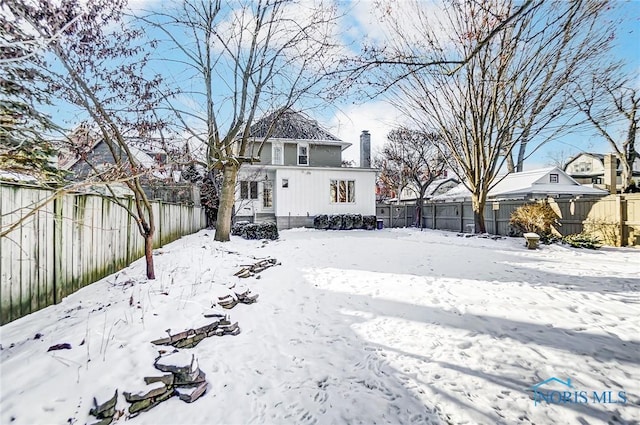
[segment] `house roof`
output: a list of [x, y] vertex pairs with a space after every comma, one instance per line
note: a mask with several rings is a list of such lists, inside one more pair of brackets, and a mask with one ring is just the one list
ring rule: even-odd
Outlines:
[[[442, 186], [448, 183], [453, 183], [458, 184], [459, 182], [456, 178], [452, 177], [447, 177], [433, 180], [426, 189], [425, 194], [425, 199], [429, 198], [435, 194]], [[417, 193], [419, 192], [415, 184], [412, 182], [407, 185], [407, 186], [412, 192]], [[400, 193], [401, 201], [410, 201], [417, 199], [414, 197], [404, 197]]]
[[24, 182], [33, 183], [37, 183], [37, 179], [34, 176], [9, 170], [0, 169], [0, 180], [5, 181], [5, 180], [9, 181]]
[[298, 112], [288, 108], [281, 108], [255, 122], [250, 128], [250, 137], [261, 138], [307, 141], [308, 142], [323, 142], [323, 144], [339, 144], [345, 148], [351, 145], [344, 142], [321, 127], [318, 122], [312, 119], [302, 112]]
[[604, 154], [598, 153], [584, 152], [580, 152], [571, 158], [567, 163], [568, 164], [572, 162], [581, 156], [584, 155], [590, 156], [600, 160], [600, 161], [604, 161]]
[[[545, 168], [522, 172], [509, 174], [503, 177], [497, 177], [495, 186], [489, 191], [488, 198], [521, 198], [530, 195], [603, 195], [609, 193], [603, 190], [581, 185], [578, 183], [566, 173], [557, 167]], [[470, 197], [470, 191], [462, 184], [460, 184], [444, 194], [433, 197], [434, 200], [445, 200], [465, 198]], [[550, 183], [549, 174], [558, 174], [558, 183]]]
[[448, 178], [438, 179], [437, 179], [432, 182], [428, 187], [426, 193], [427, 196], [433, 195], [440, 187], [449, 182], [458, 183], [460, 182], [455, 178], [451, 177]]

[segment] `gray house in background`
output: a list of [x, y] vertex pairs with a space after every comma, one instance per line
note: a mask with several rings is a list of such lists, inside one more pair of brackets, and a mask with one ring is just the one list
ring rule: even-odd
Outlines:
[[[609, 177], [606, 170], [606, 155], [603, 154], [583, 152], [575, 156], [569, 160], [563, 170], [579, 183], [602, 189], [609, 189], [606, 179]], [[616, 190], [618, 191], [622, 190], [621, 169], [619, 160], [614, 157], [615, 168]], [[632, 173], [632, 178], [636, 183], [640, 183], [640, 158], [636, 158], [633, 164]]]
[[[260, 159], [253, 164], [241, 166], [235, 204], [236, 219], [256, 222], [275, 221], [280, 229], [311, 226], [314, 216], [321, 214], [351, 214], [375, 215], [375, 184], [376, 170], [369, 168], [342, 167], [342, 152], [352, 144], [343, 141], [326, 131], [314, 120], [302, 113], [288, 109], [277, 111], [256, 122], [251, 128], [251, 136], [255, 141], [252, 157]], [[361, 136], [361, 145], [370, 146], [370, 135], [365, 130]]]
[[[85, 130], [78, 130], [69, 137], [75, 146], [73, 150], [68, 149], [60, 152], [58, 159], [58, 167], [70, 172], [70, 180], [79, 181], [95, 181], [95, 185], [87, 186], [91, 191], [107, 193], [97, 174], [102, 173], [117, 173], [118, 165], [124, 168], [127, 176], [131, 176], [129, 157], [123, 149], [116, 147], [116, 154], [115, 158], [105, 141], [90, 132]], [[199, 190], [193, 183], [181, 181], [181, 168], [169, 162], [166, 152], [155, 152], [142, 149], [132, 144], [127, 147], [133, 157], [133, 161], [140, 167], [141, 181], [144, 191], [149, 198], [175, 203], [193, 203], [199, 206], [200, 202]], [[131, 191], [122, 183], [109, 184], [117, 195], [125, 196], [132, 195]]]

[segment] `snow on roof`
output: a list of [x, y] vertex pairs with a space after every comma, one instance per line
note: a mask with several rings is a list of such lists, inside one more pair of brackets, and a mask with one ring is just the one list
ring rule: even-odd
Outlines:
[[432, 195], [443, 185], [448, 182], [453, 182], [458, 183], [458, 180], [452, 177], [448, 177], [450, 178], [444, 178], [433, 180], [429, 186], [428, 186], [426, 191], [426, 195]]
[[131, 153], [133, 158], [137, 163], [145, 168], [152, 168], [156, 163], [154, 159], [150, 155], [138, 148], [134, 146], [129, 146], [129, 150]]
[[252, 125], [250, 129], [250, 137], [263, 138], [267, 137], [276, 139], [307, 140], [341, 142], [341, 140], [327, 131], [320, 127], [317, 121], [312, 119], [300, 112], [293, 111], [292, 109], [287, 108], [285, 109], [280, 109], [262, 118]]
[[[581, 185], [559, 168], [555, 167], [544, 168], [516, 173], [512, 173], [502, 177], [497, 177], [495, 185], [489, 192], [489, 198], [506, 197], [522, 197], [533, 194], [543, 194], [594, 195], [603, 195], [607, 193], [606, 191], [582, 185]], [[442, 195], [434, 196], [432, 200], [448, 200], [466, 198], [471, 196], [470, 192], [462, 183]], [[551, 183], [550, 178], [550, 174], [557, 174], [557, 183]]]
[[151, 169], [154, 177], [162, 179], [172, 177], [172, 173], [166, 170], [160, 169], [158, 167], [159, 165], [153, 157], [139, 148], [134, 146], [129, 146], [129, 150], [134, 160], [139, 164], [146, 169]]
[[471, 195], [470, 191], [467, 189], [463, 183], [459, 183], [459, 184], [443, 194], [434, 196], [430, 199], [435, 200], [448, 200], [465, 199], [470, 197]]
[[0, 170], [0, 180], [4, 180], [20, 182], [27, 182], [34, 183], [38, 181], [36, 178], [30, 175], [16, 172], [8, 170]]

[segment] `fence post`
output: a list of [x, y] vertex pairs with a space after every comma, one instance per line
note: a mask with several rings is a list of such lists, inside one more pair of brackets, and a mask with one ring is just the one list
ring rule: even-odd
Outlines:
[[625, 225], [626, 219], [625, 215], [626, 205], [626, 201], [623, 197], [623, 195], [616, 195], [616, 215], [619, 222], [619, 230], [620, 238], [618, 246], [626, 246], [627, 238], [625, 234], [626, 227]]
[[436, 203], [432, 203], [432, 229], [436, 230]]
[[63, 246], [62, 244], [63, 234], [62, 228], [63, 224], [63, 196], [58, 196], [53, 202], [54, 215], [53, 224], [54, 228], [53, 229], [54, 238], [53, 243], [53, 258], [54, 269], [52, 286], [51, 303], [52, 305], [60, 302], [64, 295], [62, 292], [62, 268]]

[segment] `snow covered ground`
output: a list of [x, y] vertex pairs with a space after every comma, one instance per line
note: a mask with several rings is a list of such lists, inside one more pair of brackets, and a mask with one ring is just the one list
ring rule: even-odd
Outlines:
[[[213, 242], [212, 231], [202, 231], [159, 249], [155, 256], [157, 281], [144, 281], [141, 261], [66, 298], [63, 302], [1, 327], [0, 374], [0, 424], [93, 423], [88, 414], [94, 396], [102, 402], [114, 393], [141, 387], [142, 377], [156, 374], [151, 366], [159, 348], [149, 341], [209, 322], [202, 315], [230, 284], [245, 285], [261, 296], [255, 305], [238, 305], [227, 313], [241, 326], [241, 335], [205, 338], [193, 351], [209, 383], [206, 394], [190, 405], [175, 397], [127, 422], [133, 424], [235, 424], [258, 423], [291, 424], [353, 424], [640, 423], [640, 250], [607, 248], [592, 252], [555, 245], [527, 251], [521, 239], [467, 238], [444, 232], [391, 229], [380, 231], [283, 231], [279, 241], [266, 243], [235, 238], [227, 244]], [[241, 266], [266, 257], [275, 257], [283, 264], [263, 271], [258, 278], [240, 279], [232, 276]], [[557, 401], [566, 392], [572, 403], [535, 402], [532, 387], [550, 378], [557, 379], [538, 388]], [[69, 342], [72, 349], [46, 352], [51, 345]], [[121, 395], [117, 409], [128, 407]]]

